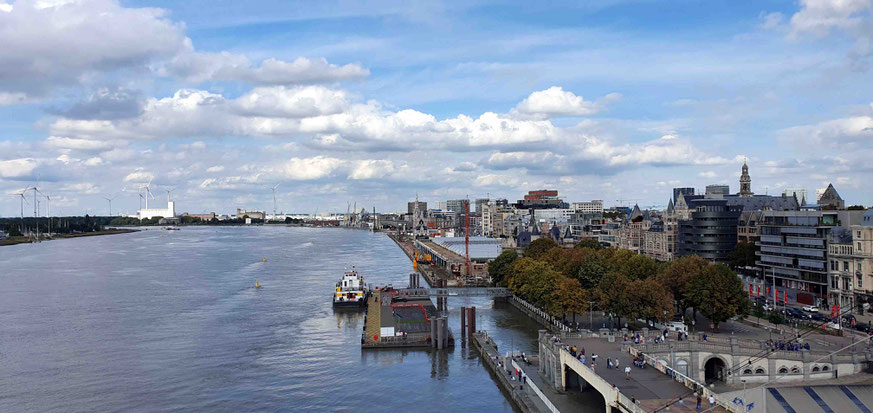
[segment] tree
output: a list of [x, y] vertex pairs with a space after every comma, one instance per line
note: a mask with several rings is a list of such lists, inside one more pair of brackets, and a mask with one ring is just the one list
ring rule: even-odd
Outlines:
[[580, 240], [578, 244], [577, 243], [576, 248], [582, 248], [599, 249], [601, 248], [600, 243], [596, 240], [598, 239], [590, 238], [585, 238], [587, 239]]
[[654, 278], [649, 278], [644, 280], [636, 280], [631, 282], [628, 291], [628, 298], [631, 304], [631, 312], [630, 317], [658, 321], [667, 321], [673, 318], [674, 312], [674, 301], [673, 296], [669, 289], [661, 284]]
[[703, 269], [710, 265], [708, 261], [696, 255], [691, 255], [678, 258], [664, 266], [657, 276], [658, 282], [668, 288], [676, 301], [678, 312], [684, 316], [687, 310], [691, 305], [687, 296], [687, 289], [690, 283], [694, 278], [698, 277]]
[[550, 267], [547, 263], [526, 257], [517, 259], [512, 266], [512, 270], [507, 280], [507, 285], [513, 292], [522, 296], [537, 305], [541, 306], [548, 307], [551, 297], [551, 293], [562, 275]]
[[525, 249], [524, 253], [525, 257], [528, 257], [534, 259], [538, 259], [542, 256], [548, 251], [553, 248], [558, 248], [558, 244], [554, 241], [548, 238], [539, 238], [539, 239], [532, 241], [529, 246]]
[[584, 289], [591, 289], [596, 287], [607, 272], [608, 268], [604, 258], [599, 254], [595, 253], [587, 256], [577, 270], [575, 277]]
[[746, 242], [738, 242], [734, 250], [730, 252], [729, 264], [732, 269], [736, 269], [740, 267], [747, 267], [755, 266], [756, 256], [756, 248], [754, 244]]
[[742, 282], [732, 270], [723, 264], [714, 264], [703, 268], [699, 276], [694, 278], [688, 285], [687, 297], [694, 307], [717, 327], [720, 323], [740, 314], [745, 314], [750, 303], [744, 291]]
[[493, 282], [497, 285], [506, 285], [506, 279], [508, 274], [511, 270], [514, 263], [518, 258], [518, 255], [515, 250], [508, 249], [504, 251], [488, 265], [488, 272]]
[[621, 323], [621, 318], [632, 313], [632, 304], [629, 298], [628, 293], [630, 285], [630, 280], [624, 275], [618, 272], [612, 271], [603, 276], [598, 285], [595, 292], [601, 309], [618, 317], [619, 326]]
[[573, 314], [575, 323], [575, 315], [579, 313], [584, 313], [587, 300], [587, 293], [581, 286], [577, 280], [566, 277], [561, 277], [551, 295], [549, 310], [550, 312], [564, 316], [569, 313]]

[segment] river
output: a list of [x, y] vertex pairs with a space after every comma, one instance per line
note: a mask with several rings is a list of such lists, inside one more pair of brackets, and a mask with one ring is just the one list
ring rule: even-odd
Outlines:
[[[334, 313], [330, 300], [334, 284], [348, 266], [355, 265], [368, 283], [406, 285], [412, 265], [401, 250], [384, 234], [355, 230], [262, 226], [254, 227], [185, 227], [176, 232], [152, 228], [141, 232], [0, 247], [0, 412], [171, 411], [433, 411], [510, 412], [514, 411], [474, 352], [459, 345], [449, 351], [407, 350], [360, 350], [363, 313]], [[501, 348], [535, 352], [537, 324], [506, 304], [495, 308], [488, 298], [450, 298], [450, 326], [459, 338], [459, 306], [477, 306], [477, 327], [488, 331]]]

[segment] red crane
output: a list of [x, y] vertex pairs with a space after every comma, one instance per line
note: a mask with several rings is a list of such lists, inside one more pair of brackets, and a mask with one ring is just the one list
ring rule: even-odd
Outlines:
[[469, 200], [468, 198], [465, 203], [465, 257], [466, 273], [468, 277], [472, 277], [471, 266], [469, 255]]

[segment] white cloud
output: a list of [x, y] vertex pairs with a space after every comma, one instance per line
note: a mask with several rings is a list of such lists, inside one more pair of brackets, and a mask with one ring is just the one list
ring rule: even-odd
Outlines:
[[77, 84], [90, 73], [129, 69], [147, 70], [150, 62], [170, 57], [181, 51], [186, 41], [182, 26], [166, 20], [164, 11], [152, 8], [124, 8], [114, 0], [68, 1], [62, 4], [40, 4], [28, 1], [19, 1], [0, 14], [0, 36], [3, 46], [0, 50], [0, 92], [10, 93], [14, 96], [42, 94], [52, 87]]
[[865, 24], [869, 24], [861, 13], [870, 12], [873, 7], [873, 3], [869, 0], [801, 0], [801, 10], [792, 16], [790, 21], [792, 34], [811, 33], [817, 35], [824, 35], [829, 33], [832, 28], [850, 31], [858, 29]]
[[300, 57], [291, 62], [287, 62], [273, 58], [266, 59], [256, 66], [244, 55], [232, 54], [227, 52], [215, 53], [191, 52], [176, 55], [168, 69], [169, 73], [195, 82], [212, 81], [242, 81], [254, 84], [277, 85], [329, 83], [359, 79], [369, 75], [369, 71], [358, 64], [348, 64], [341, 66], [328, 63], [324, 58], [316, 59]]
[[388, 160], [364, 160], [354, 162], [353, 167], [348, 177], [353, 180], [374, 179], [382, 178], [396, 171], [394, 163]]
[[61, 188], [61, 190], [66, 191], [74, 192], [78, 194], [87, 194], [91, 195], [100, 193], [100, 188], [96, 186], [91, 183], [76, 183], [67, 185]]
[[866, 144], [872, 146], [873, 142], [873, 116], [856, 116], [825, 121], [814, 124], [792, 127], [784, 129], [779, 132], [783, 141], [800, 145], [805, 145], [809, 143], [817, 143], [836, 142]]
[[70, 149], [88, 151], [97, 151], [106, 150], [123, 144], [123, 142], [117, 142], [102, 140], [85, 139], [54, 136], [50, 136], [45, 142], [49, 146], [61, 149]]
[[309, 158], [300, 158], [294, 157], [280, 167], [279, 172], [282, 177], [293, 180], [313, 180], [326, 177], [331, 174], [343, 164], [342, 160], [335, 158], [320, 156]]
[[219, 166], [214, 166], [207, 168], [207, 172], [214, 173], [221, 172], [226, 168], [223, 166], [217, 165]]
[[289, 88], [279, 86], [277, 87], [260, 87], [252, 90], [234, 101], [234, 105], [238, 112], [245, 115], [264, 117], [280, 117], [301, 118], [342, 113], [348, 106], [345, 91], [331, 89], [320, 86], [312, 86]]
[[84, 165], [89, 166], [98, 166], [103, 164], [104, 163], [101, 157], [92, 157], [87, 159], [84, 163]]
[[562, 87], [553, 86], [546, 90], [534, 92], [517, 105], [515, 109], [516, 112], [524, 115], [539, 115], [544, 117], [559, 116], [585, 116], [594, 114], [602, 110], [605, 104], [619, 99], [621, 95], [616, 93], [610, 94], [600, 99], [596, 102], [585, 101], [581, 96], [578, 96], [569, 91], [564, 91]]
[[496, 186], [509, 187], [514, 187], [520, 185], [520, 180], [517, 176], [513, 175], [492, 174], [478, 175], [474, 182], [474, 186], [479, 187], [492, 187]]
[[5, 160], [0, 161], [0, 178], [21, 178], [30, 176], [38, 165], [38, 163], [35, 159], [29, 158], [23, 158], [19, 159]]
[[141, 171], [135, 171], [125, 176], [123, 180], [125, 182], [134, 182], [145, 183], [153, 180], [154, 176], [151, 172]]
[[717, 176], [717, 174], [713, 171], [706, 171], [698, 173], [698, 177], [705, 178], [713, 178]]

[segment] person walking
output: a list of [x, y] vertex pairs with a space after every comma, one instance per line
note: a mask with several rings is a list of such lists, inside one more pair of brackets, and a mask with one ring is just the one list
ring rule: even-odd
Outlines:
[[619, 367], [619, 360], [620, 359], [616, 358], [613, 363], [614, 368], [618, 369]]
[[607, 358], [607, 362], [606, 363], [607, 369], [611, 369], [612, 367], [612, 363], [610, 358]]
[[702, 398], [699, 393], [697, 396], [696, 410], [699, 411], [701, 410]]
[[631, 370], [630, 366], [626, 366], [624, 372], [625, 370], [626, 376], [626, 380], [629, 380], [629, 378]]
[[713, 396], [711, 394], [708, 399], [709, 404], [709, 408], [712, 409], [715, 405], [715, 400]]

